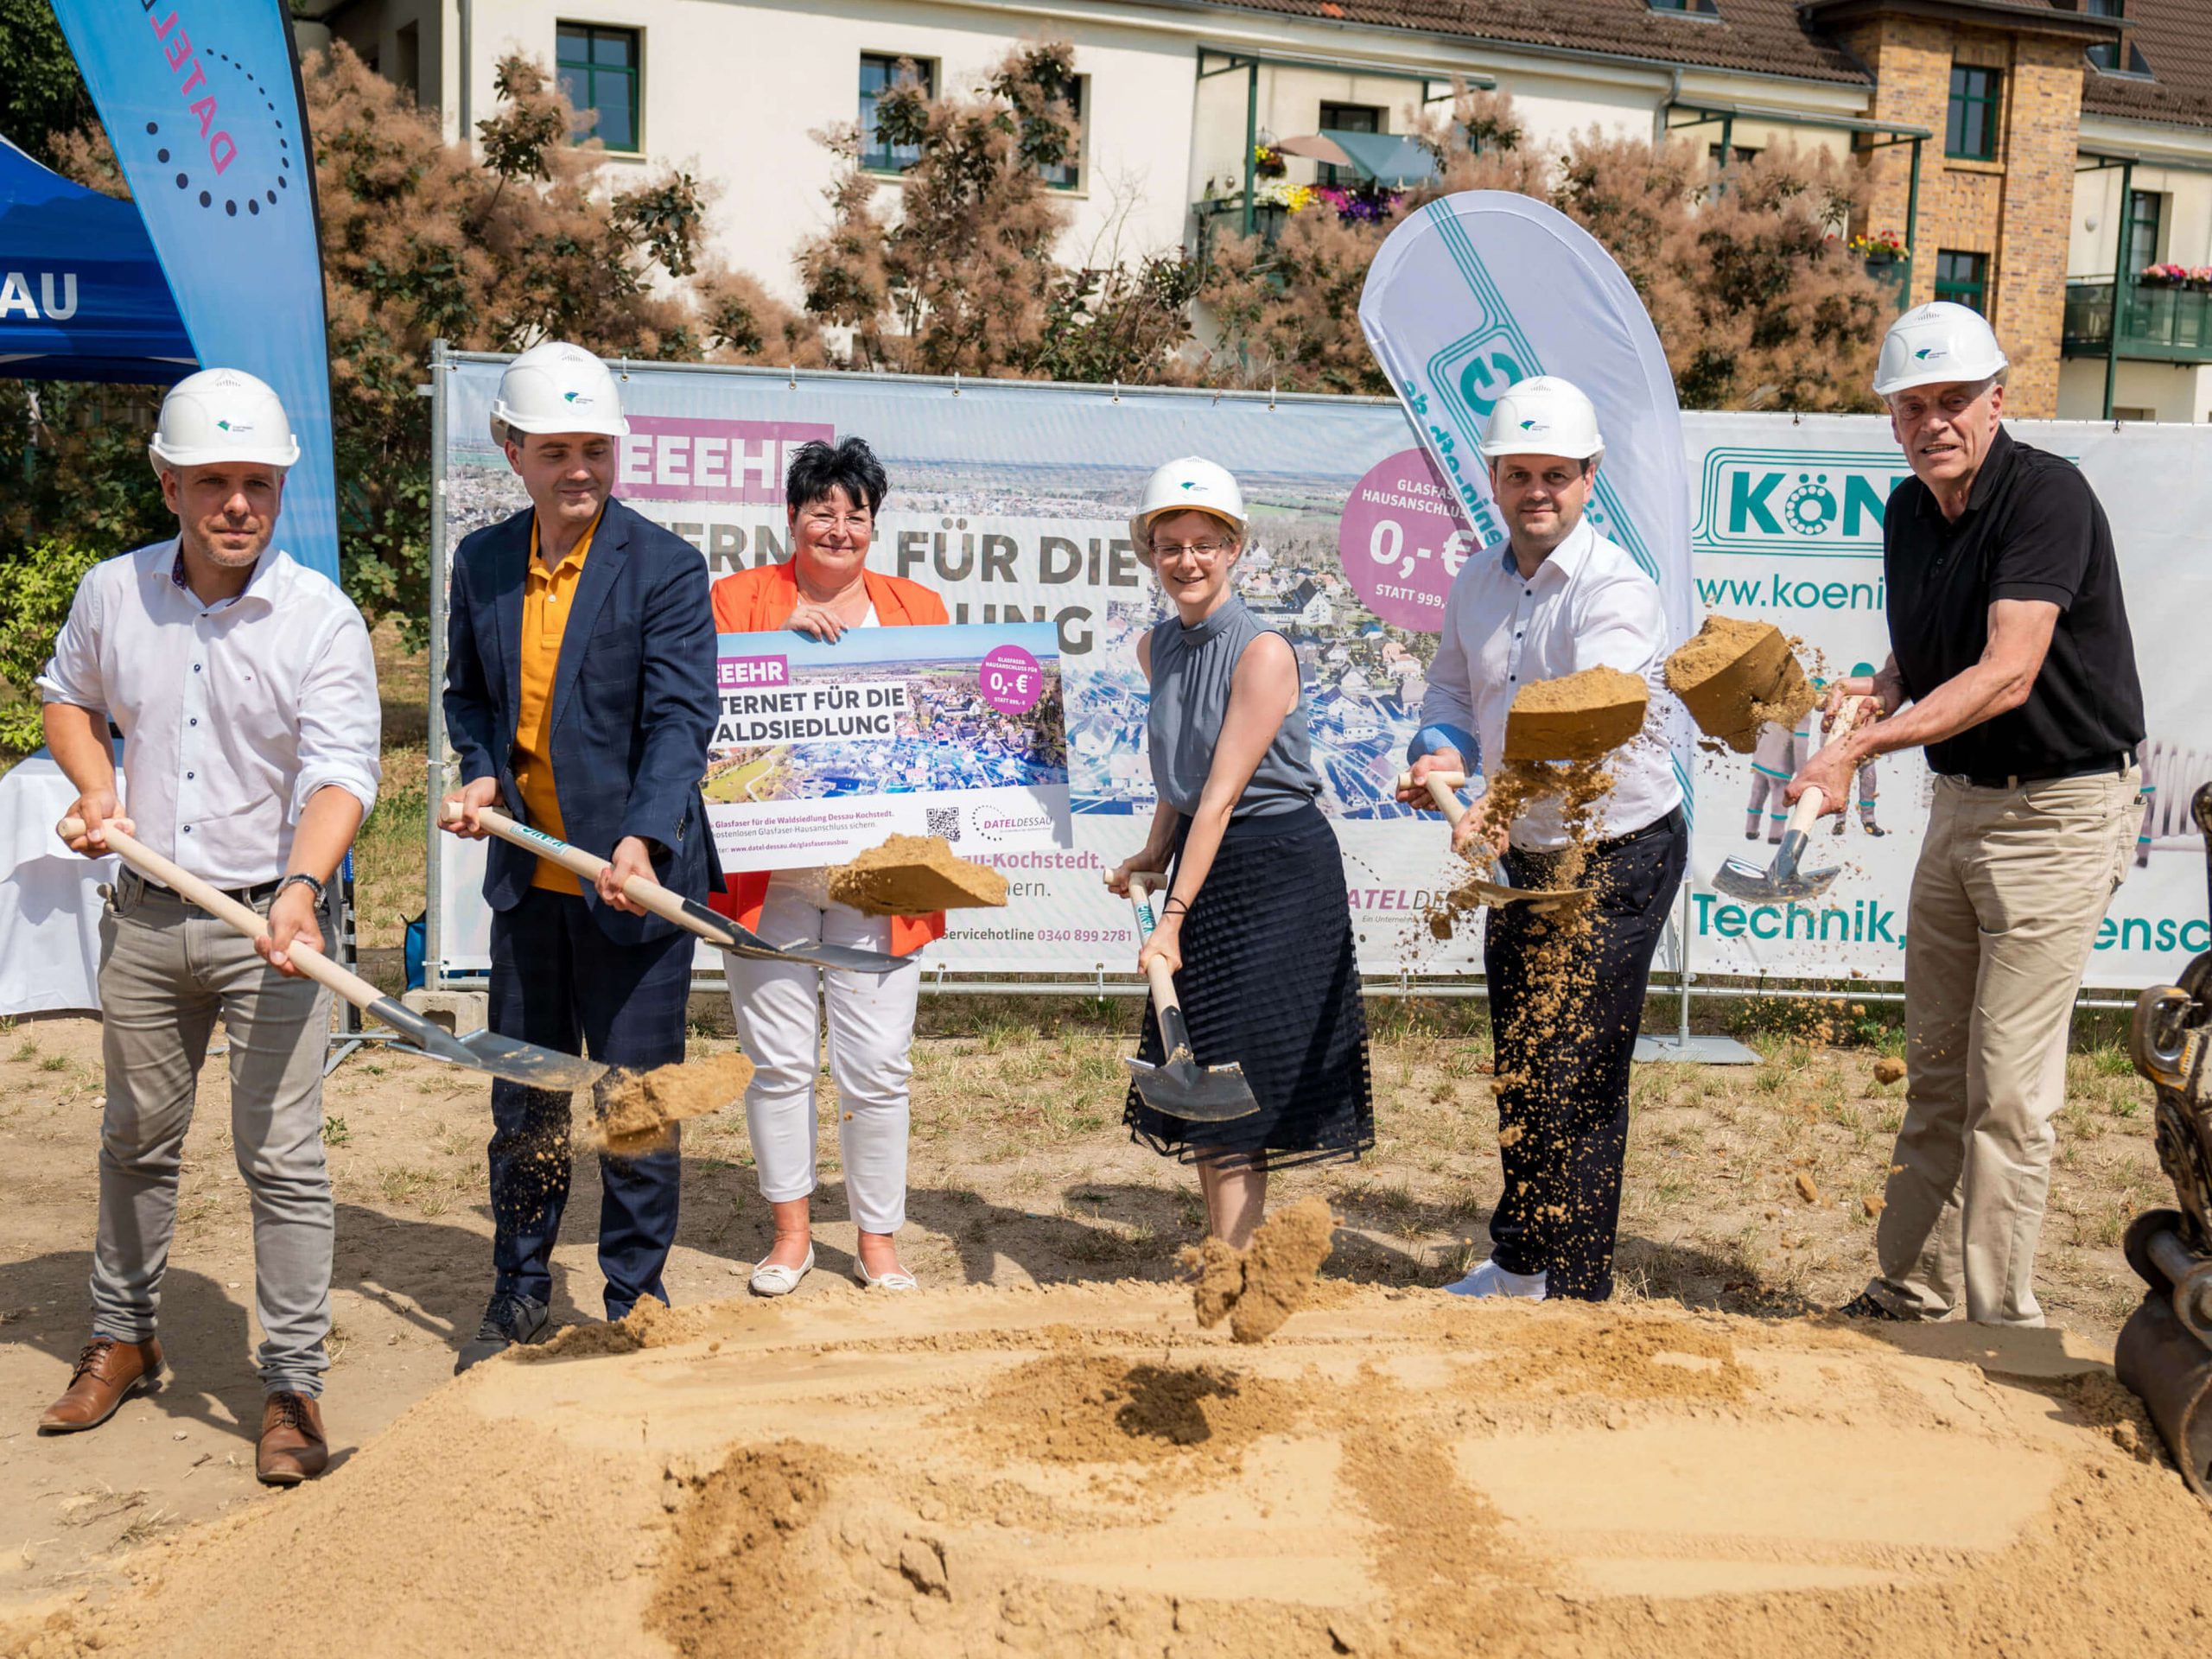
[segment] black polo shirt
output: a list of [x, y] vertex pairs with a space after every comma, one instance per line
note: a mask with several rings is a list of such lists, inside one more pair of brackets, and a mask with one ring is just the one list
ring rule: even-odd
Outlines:
[[1934, 771], [1986, 779], [2056, 772], [2105, 761], [2140, 743], [2145, 733], [2142, 697], [2111, 531], [2101, 506], [2079, 468], [2063, 458], [2015, 441], [2000, 426], [1956, 523], [1946, 520], [1932, 493], [1916, 476], [1892, 491], [1885, 515], [1885, 561], [1891, 645], [1907, 696], [1916, 701], [1979, 662], [1987, 644], [1989, 606], [1998, 600], [2046, 601], [2061, 607], [2048, 653], [2026, 702], [1926, 748]]

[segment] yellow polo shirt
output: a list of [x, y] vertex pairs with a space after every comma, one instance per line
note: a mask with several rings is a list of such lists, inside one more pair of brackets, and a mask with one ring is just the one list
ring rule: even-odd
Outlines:
[[[547, 569], [539, 555], [538, 526], [533, 515], [531, 550], [522, 613], [519, 699], [512, 767], [532, 825], [555, 838], [566, 839], [550, 755], [551, 703], [563, 635], [585, 560], [599, 522], [597, 518], [556, 568]], [[536, 888], [581, 895], [582, 886], [576, 875], [542, 857], [537, 862], [531, 884]]]

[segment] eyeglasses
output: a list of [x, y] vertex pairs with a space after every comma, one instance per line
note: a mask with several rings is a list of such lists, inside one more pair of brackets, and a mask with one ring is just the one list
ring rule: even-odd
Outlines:
[[810, 532], [818, 536], [842, 531], [855, 534], [867, 534], [872, 527], [872, 516], [865, 512], [850, 514], [809, 514], [804, 516], [804, 523]]
[[1175, 561], [1186, 554], [1195, 556], [1203, 563], [1212, 563], [1234, 545], [1230, 542], [1216, 540], [1184, 543], [1154, 543], [1152, 550], [1155, 560]]

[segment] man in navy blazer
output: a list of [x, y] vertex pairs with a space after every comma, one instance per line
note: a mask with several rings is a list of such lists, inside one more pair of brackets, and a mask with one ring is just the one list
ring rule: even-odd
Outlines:
[[[683, 1059], [693, 937], [629, 901], [621, 883], [643, 874], [688, 898], [703, 900], [717, 873], [700, 793], [716, 709], [714, 629], [705, 563], [695, 548], [609, 497], [624, 422], [613, 376], [594, 356], [573, 345], [548, 342], [518, 356], [503, 375], [491, 423], [533, 505], [464, 538], [453, 559], [444, 715], [464, 785], [441, 817], [460, 834], [482, 838], [474, 813], [490, 805], [612, 861], [592, 884], [506, 842], [491, 842], [483, 893], [493, 911], [489, 1025], [494, 1033], [639, 1071]], [[498, 1080], [491, 1089], [494, 1131], [488, 1147], [496, 1282], [479, 1333], [459, 1351], [457, 1372], [509, 1346], [549, 1334], [552, 1252], [569, 1187], [569, 1096]], [[664, 1148], [632, 1160], [603, 1155], [599, 1252], [608, 1319], [620, 1319], [645, 1295], [667, 1300], [661, 1275], [678, 1221], [679, 1157], [673, 1138]]]

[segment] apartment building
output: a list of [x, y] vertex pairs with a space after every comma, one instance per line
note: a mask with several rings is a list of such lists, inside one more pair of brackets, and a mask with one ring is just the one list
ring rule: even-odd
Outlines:
[[[441, 112], [456, 137], [491, 107], [496, 59], [518, 49], [555, 65], [618, 169], [659, 162], [685, 166], [717, 186], [716, 226], [723, 255], [793, 296], [792, 248], [824, 219], [836, 160], [812, 136], [835, 121], [869, 122], [874, 100], [906, 60], [937, 90], [972, 87], [1011, 45], [1046, 36], [1071, 41], [1081, 80], [1082, 152], [1051, 181], [1073, 210], [1065, 258], [1082, 260], [1192, 245], [1221, 222], [1263, 229], [1292, 186], [1385, 180], [1419, 162], [1394, 137], [1449, 100], [1454, 79], [1510, 91], [1535, 144], [1587, 130], [1673, 135], [1728, 156], [1783, 142], [1823, 147], [1870, 170], [1872, 207], [1856, 232], [1902, 245], [1870, 264], [1906, 301], [1953, 298], [1987, 311], [2017, 359], [2012, 404], [2019, 414], [2196, 421], [2212, 411], [2212, 0], [826, 0], [788, 9], [733, 0], [336, 0], [305, 33], [326, 29]], [[864, 158], [895, 193], [902, 157], [878, 142]], [[1254, 165], [1259, 143], [1280, 156], [1279, 177]]]

